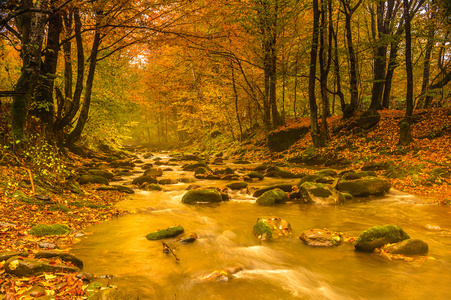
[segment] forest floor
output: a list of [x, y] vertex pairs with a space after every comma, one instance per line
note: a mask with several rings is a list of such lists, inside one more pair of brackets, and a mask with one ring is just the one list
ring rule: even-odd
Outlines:
[[[398, 123], [403, 117], [404, 111], [381, 111], [381, 120], [377, 126], [369, 130], [352, 130], [336, 132], [333, 130], [327, 147], [315, 150], [315, 166], [357, 170], [368, 164], [381, 163], [386, 167], [376, 172], [391, 179], [394, 188], [421, 196], [433, 203], [449, 205], [451, 201], [451, 108], [417, 111], [417, 118], [412, 130], [414, 141], [407, 147], [398, 147], [399, 132]], [[95, 191], [92, 186], [81, 186], [82, 194], [75, 194], [63, 188], [65, 178], [55, 178], [56, 174], [48, 174], [54, 182], [59, 182], [49, 194], [53, 206], [36, 199], [25, 202], [10, 196], [19, 191], [33, 199], [34, 188], [30, 181], [30, 170], [25, 161], [15, 162], [12, 156], [3, 151], [0, 164], [0, 254], [4, 251], [19, 251], [29, 253], [29, 257], [41, 249], [40, 244], [47, 243], [55, 245], [58, 251], [69, 252], [73, 245], [79, 242], [77, 235], [89, 226], [126, 213], [114, 208], [114, 204], [124, 198], [124, 194], [114, 191]], [[60, 273], [18, 278], [5, 272], [4, 261], [0, 261], [0, 299], [34, 299], [29, 296], [25, 296], [29, 288], [39, 283], [44, 287], [45, 293], [59, 299], [82, 299], [85, 283], [73, 274]], [[277, 153], [271, 153], [266, 146], [264, 133], [260, 132], [247, 142], [230, 147], [230, 141], [218, 139], [208, 147], [210, 151], [203, 149], [206, 153], [218, 152], [222, 149], [232, 157], [257, 161], [284, 162], [303, 153], [311, 143], [311, 138], [308, 134], [285, 151]], [[29, 234], [30, 227], [40, 223], [65, 225], [74, 230], [69, 235], [37, 237]], [[310, 119], [305, 118], [288, 122], [286, 126], [277, 130], [284, 130], [309, 125]], [[66, 159], [74, 167], [83, 166], [88, 160], [68, 153]], [[340, 117], [332, 117], [328, 119], [329, 129], [337, 128], [341, 123]], [[296, 165], [292, 169], [300, 172], [309, 173], [315, 170]]]

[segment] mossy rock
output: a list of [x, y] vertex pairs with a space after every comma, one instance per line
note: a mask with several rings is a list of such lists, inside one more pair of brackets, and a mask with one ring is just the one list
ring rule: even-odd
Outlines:
[[162, 176], [163, 174], [163, 173], [162, 169], [158, 168], [149, 168], [151, 169], [147, 169], [144, 173], [143, 176], [156, 177]]
[[284, 191], [278, 188], [275, 189], [271, 190], [270, 190], [264, 193], [259, 197], [257, 198], [256, 203], [261, 205], [268, 206], [273, 205], [278, 203], [282, 203], [288, 201], [288, 197]]
[[298, 178], [302, 177], [302, 174], [296, 174], [281, 168], [276, 166], [274, 171], [275, 175], [280, 177], [283, 178]]
[[135, 192], [132, 188], [122, 185], [116, 185], [115, 187], [118, 191], [128, 194], [134, 194]]
[[132, 182], [132, 184], [136, 185], [140, 185], [145, 183], [154, 184], [155, 184], [159, 181], [155, 178], [150, 176], [142, 176], [135, 178]]
[[83, 175], [78, 179], [79, 184], [91, 184], [93, 183], [98, 184], [109, 185], [109, 183], [108, 179], [102, 176], [98, 175], [86, 174], [88, 175]]
[[208, 168], [204, 167], [200, 167], [196, 169], [194, 173], [195, 177], [197, 175], [202, 175], [210, 173], [210, 170]]
[[185, 171], [194, 171], [199, 168], [202, 167], [208, 169], [208, 167], [205, 163], [201, 162], [197, 162], [199, 163], [189, 164], [184, 166], [181, 168]]
[[156, 240], [174, 237], [179, 235], [183, 233], [184, 232], [184, 228], [181, 226], [173, 226], [175, 227], [171, 227], [164, 229], [155, 231], [155, 232], [150, 233], [145, 237], [149, 240]]
[[354, 180], [359, 179], [370, 176], [371, 177], [377, 177], [377, 174], [373, 171], [360, 171], [356, 172], [350, 172], [346, 173], [341, 177], [345, 180]]
[[280, 189], [287, 193], [293, 192], [292, 191], [293, 185], [289, 184], [278, 184], [276, 185], [270, 186], [261, 188], [254, 192], [252, 196], [254, 197], [258, 197], [262, 195], [266, 192], [270, 190], [276, 189]]
[[423, 254], [428, 252], [428, 244], [425, 242], [419, 239], [407, 239], [402, 241], [395, 244], [388, 245], [388, 247], [385, 247], [385, 250], [390, 253], [394, 254], [411, 255], [418, 255]]
[[220, 202], [223, 200], [220, 192], [216, 190], [212, 189], [193, 189], [186, 192], [182, 198], [182, 203], [188, 204], [197, 203], [211, 203]]
[[162, 191], [163, 189], [160, 185], [153, 183], [151, 184], [149, 184], [144, 187], [144, 190], [149, 191]]
[[50, 211], [55, 211], [68, 212], [72, 211], [66, 206], [61, 204], [57, 204], [52, 206], [51, 206], [47, 209]]
[[314, 182], [316, 183], [321, 177], [321, 176], [313, 174], [311, 175], [307, 175], [301, 178], [297, 185], [300, 186], [304, 183], [307, 182]]
[[108, 179], [112, 179], [114, 176], [114, 174], [106, 170], [98, 169], [89, 169], [88, 172], [88, 174], [96, 175], [104, 177]]
[[391, 187], [391, 182], [387, 179], [376, 177], [364, 177], [364, 178], [353, 180], [343, 180], [338, 183], [337, 189], [342, 192], [350, 194], [354, 196], [358, 196], [379, 195], [383, 194], [389, 191]]
[[322, 169], [324, 170], [320, 170], [316, 172], [315, 171], [315, 175], [322, 177], [327, 176], [332, 177], [337, 176], [337, 172], [335, 170], [331, 169]]
[[285, 220], [281, 218], [277, 217], [269, 217], [267, 218], [259, 218], [253, 228], [254, 233], [258, 239], [263, 240], [269, 240], [276, 239], [280, 237], [287, 236], [291, 233], [291, 225]]
[[249, 185], [245, 182], [232, 182], [234, 183], [227, 184], [226, 187], [231, 189], [232, 190], [240, 190], [245, 188]]
[[386, 225], [384, 226], [378, 226], [372, 227], [368, 229], [361, 233], [355, 242], [354, 246], [356, 250], [368, 252], [372, 252], [375, 248], [380, 248], [386, 244], [391, 243], [396, 243], [410, 238], [408, 234], [401, 228], [395, 225]]
[[29, 233], [36, 236], [47, 236], [64, 235], [68, 234], [71, 230], [70, 228], [65, 225], [56, 224], [52, 225], [49, 225], [39, 224], [29, 229]]
[[305, 182], [299, 187], [301, 199], [306, 203], [326, 204], [330, 205], [334, 205], [341, 204], [346, 202], [346, 198], [344, 197], [342, 193], [338, 192], [336, 189], [329, 185], [321, 183]]
[[262, 180], [264, 179], [264, 175], [261, 173], [256, 171], [252, 171], [248, 173], [244, 176], [248, 176], [250, 178], [259, 178], [257, 179]]

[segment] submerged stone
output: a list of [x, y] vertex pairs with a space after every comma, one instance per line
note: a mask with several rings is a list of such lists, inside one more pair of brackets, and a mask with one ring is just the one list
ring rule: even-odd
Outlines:
[[356, 240], [354, 245], [356, 250], [368, 252], [372, 252], [375, 248], [380, 248], [386, 244], [391, 243], [396, 243], [410, 238], [408, 234], [401, 228], [395, 225], [387, 225], [383, 226], [375, 226], [368, 229], [361, 233]]
[[304, 231], [299, 238], [305, 243], [310, 246], [319, 247], [326, 247], [337, 246], [341, 243], [343, 239], [338, 233], [331, 231], [327, 229], [313, 229]]
[[156, 240], [174, 237], [183, 233], [184, 232], [184, 228], [181, 226], [173, 226], [175, 227], [171, 227], [164, 229], [155, 231], [155, 232], [150, 233], [145, 237], [149, 240]]

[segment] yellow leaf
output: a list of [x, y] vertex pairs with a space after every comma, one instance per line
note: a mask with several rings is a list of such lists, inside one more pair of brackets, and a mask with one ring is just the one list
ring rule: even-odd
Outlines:
[[44, 276], [46, 280], [50, 280], [55, 278], [58, 277], [52, 274], [45, 274]]
[[9, 264], [9, 268], [12, 270], [14, 270], [18, 267], [19, 263], [19, 260], [15, 260], [13, 261]]

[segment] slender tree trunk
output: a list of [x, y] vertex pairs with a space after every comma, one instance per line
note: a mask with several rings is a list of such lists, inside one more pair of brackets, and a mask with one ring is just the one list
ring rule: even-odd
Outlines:
[[411, 45], [411, 26], [410, 9], [410, 5], [409, 0], [403, 0], [404, 11], [405, 25], [405, 47], [407, 82], [406, 105], [406, 110], [404, 119], [399, 123], [400, 129], [400, 136], [398, 144], [404, 146], [409, 145], [413, 140], [411, 134], [411, 130], [413, 110], [413, 72], [412, 68]]
[[355, 6], [351, 8], [350, 3], [345, 0], [341, 0], [344, 8], [345, 18], [346, 39], [347, 41], [349, 55], [350, 75], [350, 90], [351, 100], [346, 113], [348, 115], [353, 115], [357, 107], [359, 99], [358, 82], [358, 75], [357, 68], [358, 64], [353, 42], [352, 33], [352, 29], [351, 22], [353, 14], [360, 5], [363, 0], [359, 0]]
[[337, 39], [338, 26], [339, 16], [337, 16], [337, 30], [335, 31], [332, 26], [332, 29], [331, 27], [334, 45], [334, 71], [336, 87], [336, 93], [338, 96], [340, 100], [340, 106], [343, 114], [343, 118], [348, 118], [352, 116], [352, 114], [348, 114], [347, 110], [348, 112], [347, 106], [344, 99], [344, 93], [343, 95], [341, 84], [340, 65], [338, 53], [338, 37]]
[[329, 56], [326, 50], [327, 46], [330, 50], [330, 40], [328, 45], [326, 43], [327, 28], [326, 21], [327, 12], [326, 8], [327, 3], [325, 1], [321, 0], [320, 20], [319, 37], [320, 44], [319, 51], [319, 58], [320, 80], [320, 89], [322, 109], [321, 118], [321, 128], [320, 132], [321, 138], [319, 139], [325, 143], [328, 139], [327, 117], [330, 116], [329, 102], [328, 97], [328, 90], [327, 86], [330, 60], [330, 51]]
[[234, 93], [234, 97], [235, 109], [236, 117], [238, 122], [240, 133], [239, 141], [240, 140], [241, 142], [243, 133], [242, 127], [242, 124], [239, 112], [238, 101], [238, 95], [236, 87], [235, 76], [234, 68], [233, 63], [234, 62], [230, 61], [232, 77], [232, 85]]
[[98, 14], [98, 19], [96, 25], [96, 30], [94, 35], [94, 39], [91, 51], [89, 69], [86, 84], [84, 100], [76, 126], [68, 136], [66, 140], [66, 144], [70, 146], [80, 139], [83, 130], [85, 126], [89, 116], [89, 112], [91, 100], [92, 90], [96, 67], [98, 50], [100, 45], [101, 39], [99, 30], [100, 24], [100, 17]]
[[[63, 131], [65, 127], [72, 123], [80, 107], [81, 97], [83, 89], [84, 73], [85, 67], [84, 60], [85, 60], [83, 47], [83, 43], [81, 33], [81, 29], [82, 25], [80, 15], [77, 9], [74, 13], [75, 35], [77, 48], [77, 77], [73, 99], [72, 98], [71, 94], [65, 94], [65, 99], [69, 100], [72, 99], [69, 104], [67, 109], [65, 109], [65, 114], [60, 120], [55, 123], [54, 129], [58, 138], [59, 142], [62, 142], [63, 136]], [[70, 80], [71, 86], [72, 82], [72, 75], [68, 75], [69, 71], [71, 74], [72, 72], [71, 64], [66, 61], [65, 66], [70, 68], [70, 70], [65, 69], [65, 76], [66, 80]], [[71, 87], [69, 88], [65, 82], [65, 93], [71, 92]]]
[[321, 139], [318, 126], [318, 122], [316, 98], [315, 92], [316, 74], [316, 69], [318, 50], [319, 21], [320, 13], [319, 14], [318, 0], [313, 0], [313, 26], [312, 41], [310, 55], [309, 83], [308, 89], [309, 95], [310, 116], [310, 120], [311, 128], [310, 128], [313, 145], [316, 147], [321, 147], [324, 143]]

